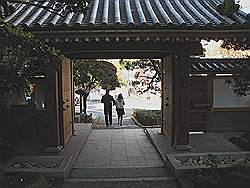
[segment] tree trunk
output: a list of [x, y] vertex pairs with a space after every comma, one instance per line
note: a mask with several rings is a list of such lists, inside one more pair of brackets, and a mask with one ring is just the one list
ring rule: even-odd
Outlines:
[[87, 98], [85, 94], [83, 97], [83, 111], [86, 115], [87, 105]]
[[87, 113], [86, 114], [87, 108], [87, 99], [89, 95], [89, 92], [88, 92], [84, 95], [83, 96], [83, 107], [84, 107], [83, 111], [86, 115]]
[[82, 99], [82, 95], [80, 93], [80, 103], [79, 101], [80, 105], [80, 112], [81, 114], [83, 110]]

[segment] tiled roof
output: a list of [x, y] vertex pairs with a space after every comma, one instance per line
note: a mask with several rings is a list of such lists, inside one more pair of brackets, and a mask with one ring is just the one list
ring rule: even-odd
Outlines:
[[250, 61], [249, 57], [248, 59], [202, 59], [198, 58], [196, 59], [191, 59], [190, 68], [190, 73], [207, 73], [211, 72], [216, 73], [232, 73], [237, 72], [245, 68], [250, 66]]
[[[22, 4], [17, 6], [15, 12], [4, 20], [6, 20], [16, 26], [20, 26], [36, 30], [49, 28], [52, 29], [59, 30], [63, 28], [72, 29], [95, 28], [115, 29], [130, 28], [146, 29], [156, 27], [164, 29], [183, 28], [197, 29], [214, 28], [221, 28], [249, 27], [249, 15], [241, 11], [236, 12], [230, 17], [220, 14], [215, 8], [222, 2], [219, 0], [94, 0], [90, 6], [90, 10], [86, 16], [81, 13], [77, 13], [69, 12], [62, 16], [55, 14], [41, 8]], [[54, 0], [44, 0], [42, 6], [54, 6]]]

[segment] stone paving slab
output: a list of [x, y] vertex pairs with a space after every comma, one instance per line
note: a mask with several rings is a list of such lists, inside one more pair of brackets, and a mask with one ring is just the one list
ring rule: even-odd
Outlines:
[[69, 177], [65, 179], [64, 188], [88, 187], [95, 188], [105, 187], [110, 188], [126, 188], [130, 187], [137, 188], [167, 188], [165, 187], [173, 188], [177, 188], [177, 184], [171, 173], [151, 143], [142, 129], [104, 129], [100, 130], [93, 130], [86, 143], [74, 164]]
[[118, 166], [122, 167], [135, 166], [150, 166], [148, 167], [157, 166], [164, 166], [164, 163], [159, 155], [153, 146], [147, 138], [146, 134], [144, 133], [142, 129], [132, 129], [134, 130], [126, 129], [112, 129], [114, 130], [106, 129], [101, 130], [93, 130], [78, 156], [73, 167], [76, 168], [93, 167], [98, 166], [109, 167]]
[[193, 151], [196, 152], [225, 152], [242, 151], [242, 149], [237, 146], [226, 139], [220, 135], [216, 133], [204, 133], [206, 134], [190, 135], [190, 145], [194, 148]]
[[242, 151], [242, 149], [230, 142], [222, 136], [216, 133], [195, 134], [191, 134], [190, 137], [190, 146], [193, 148], [189, 151], [178, 151], [174, 149], [171, 145], [169, 140], [164, 135], [160, 134], [160, 129], [156, 128], [157, 129], [147, 129], [147, 134], [150, 139], [156, 147], [159, 152], [164, 154], [185, 153], [198, 153], [207, 152], [205, 153], [212, 152], [233, 152]]
[[163, 167], [146, 167], [148, 166], [143, 167], [139, 166], [135, 168], [135, 167], [111, 168], [80, 168], [72, 169], [71, 177], [76, 178], [125, 178], [131, 178], [150, 177], [166, 177], [170, 175], [170, 171], [167, 168]]
[[115, 116], [111, 119], [113, 120], [112, 125], [113, 126], [106, 127], [104, 117], [104, 115], [99, 115], [99, 116], [96, 121], [94, 126], [92, 127], [95, 129], [136, 129], [140, 128], [131, 118], [130, 116], [125, 116], [123, 119], [123, 124], [122, 126], [118, 125], [117, 121], [117, 117]]
[[179, 188], [178, 184], [173, 177], [150, 177], [146, 178], [109, 178], [89, 179], [75, 178], [69, 179], [64, 183], [63, 188]]

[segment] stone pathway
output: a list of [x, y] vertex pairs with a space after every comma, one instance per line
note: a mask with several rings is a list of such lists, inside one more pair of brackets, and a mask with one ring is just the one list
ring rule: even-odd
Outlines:
[[155, 167], [164, 166], [164, 164], [161, 158], [150, 142], [145, 134], [142, 129], [106, 129], [104, 130], [93, 130], [92, 132], [77, 158], [73, 167], [75, 168], [84, 167], [111, 167], [118, 166], [123, 167], [134, 166], [151, 166]]
[[91, 134], [83, 146], [78, 156], [75, 161], [71, 170], [64, 183], [63, 188], [83, 188], [125, 188], [129, 187], [138, 188], [167, 188], [165, 187], [175, 188], [179, 187], [174, 178], [166, 167], [162, 159], [153, 146], [144, 132], [131, 118], [132, 108], [126, 108], [126, 113], [124, 116], [123, 126], [119, 126], [117, 123], [117, 115], [114, 109], [113, 112], [113, 125], [107, 128], [105, 125], [102, 104], [97, 103], [97, 105], [89, 106], [89, 111], [96, 120]]
[[83, 188], [101, 188], [105, 187], [110, 188], [123, 188], [127, 187], [142, 188], [148, 187], [157, 188], [163, 188], [167, 187], [172, 188], [178, 188], [177, 184], [174, 178], [166, 167], [162, 159], [153, 146], [142, 129], [101, 129], [97, 130], [92, 130], [92, 132], [79, 154], [69, 174], [64, 183], [64, 188]]
[[137, 125], [136, 125], [134, 121], [132, 120], [130, 115], [125, 115], [123, 120], [123, 124], [122, 126], [118, 125], [117, 121], [117, 117], [115, 116], [113, 116], [113, 125], [108, 127], [106, 127], [104, 117], [105, 116], [101, 115], [97, 118], [97, 121], [93, 127], [95, 129], [134, 129], [141, 128]]

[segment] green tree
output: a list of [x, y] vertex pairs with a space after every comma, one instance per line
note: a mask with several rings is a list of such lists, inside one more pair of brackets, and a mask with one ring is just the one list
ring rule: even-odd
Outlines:
[[[226, 80], [226, 83], [234, 87], [234, 92], [239, 96], [245, 96], [249, 95], [250, 85], [250, 67], [249, 56], [246, 56], [244, 61], [247, 63], [246, 66], [243, 67], [239, 69], [240, 68], [236, 67], [235, 66], [236, 70], [232, 72], [237, 72], [231, 76], [233, 77]], [[243, 51], [248, 50], [250, 49], [250, 46], [249, 39], [245, 41], [224, 41], [221, 46], [221, 48], [223, 48], [227, 50], [239, 50]]]
[[[157, 87], [157, 83], [161, 81], [161, 69], [160, 65], [161, 65], [159, 60], [151, 59], [142, 59], [133, 61], [131, 60], [127, 60], [121, 59], [119, 62], [122, 68], [124, 68], [127, 70], [131, 70], [138, 69], [138, 68], [142, 69], [146, 72], [148, 71], [152, 73], [150, 77], [147, 78], [150, 79], [146, 89], [143, 91], [141, 92], [146, 92], [149, 90], [153, 90], [158, 91], [161, 89]], [[134, 83], [135, 85], [140, 84], [140, 82], [136, 83]]]
[[44, 67], [52, 67], [57, 68], [60, 61], [60, 57], [61, 55], [59, 51], [53, 48], [52, 48], [41, 42], [36, 40], [31, 33], [25, 32], [22, 29], [14, 27], [4, 22], [0, 22], [0, 86], [0, 103], [2, 105], [8, 101], [4, 96], [8, 96], [13, 95], [20, 93], [28, 89], [29, 79], [37, 75], [44, 73]]
[[239, 10], [240, 6], [239, 4], [234, 1], [236, 0], [224, 0], [218, 7], [218, 11], [219, 11], [223, 14], [229, 16], [233, 14]]
[[[88, 97], [91, 90], [95, 88], [100, 87], [104, 89], [114, 90], [115, 88], [120, 86], [120, 84], [117, 75], [117, 70], [115, 66], [111, 63], [107, 61], [95, 60], [80, 60], [75, 62], [74, 63], [74, 80], [75, 84], [79, 89], [76, 90], [76, 93], [80, 95], [80, 99], [83, 100], [83, 112], [86, 113], [87, 105], [87, 97]], [[80, 112], [82, 112], [82, 104], [80, 101]]]
[[[234, 93], [241, 97], [242, 96], [246, 96], [250, 94], [249, 92], [250, 88], [250, 65], [249, 65], [245, 67], [244, 67], [239, 70], [239, 73], [233, 74], [234, 75], [230, 78], [226, 80], [226, 84], [232, 85], [234, 89]], [[247, 59], [246, 60], [249, 64], [249, 59]]]

